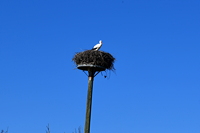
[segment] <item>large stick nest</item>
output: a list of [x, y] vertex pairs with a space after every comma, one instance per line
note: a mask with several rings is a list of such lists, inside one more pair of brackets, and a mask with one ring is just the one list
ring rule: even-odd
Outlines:
[[74, 58], [72, 59], [76, 64], [77, 65], [82, 65], [86, 64], [95, 65], [101, 66], [109, 70], [115, 70], [114, 65], [115, 58], [109, 53], [101, 51], [89, 50], [85, 50], [87, 51], [80, 52], [75, 54]]

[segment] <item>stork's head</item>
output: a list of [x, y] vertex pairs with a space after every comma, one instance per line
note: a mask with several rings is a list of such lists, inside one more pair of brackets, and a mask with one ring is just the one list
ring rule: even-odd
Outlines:
[[102, 44], [103, 44], [102, 40], [100, 40], [99, 43]]

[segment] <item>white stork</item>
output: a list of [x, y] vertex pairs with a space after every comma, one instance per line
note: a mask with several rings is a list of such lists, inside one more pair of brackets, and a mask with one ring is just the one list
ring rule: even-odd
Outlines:
[[93, 50], [98, 51], [101, 47], [103, 43], [101, 39], [98, 44], [97, 44], [91, 49]]

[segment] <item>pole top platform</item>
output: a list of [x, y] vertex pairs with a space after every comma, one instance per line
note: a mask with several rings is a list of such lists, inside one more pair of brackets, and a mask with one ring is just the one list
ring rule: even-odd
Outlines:
[[77, 64], [77, 68], [81, 70], [87, 71], [92, 68], [93, 70], [98, 71], [105, 71], [106, 69], [106, 68], [101, 66], [89, 64], [79, 64], [78, 66]]

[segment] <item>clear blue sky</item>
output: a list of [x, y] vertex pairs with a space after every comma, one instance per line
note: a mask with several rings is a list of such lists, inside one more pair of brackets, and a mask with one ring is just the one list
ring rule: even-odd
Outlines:
[[115, 66], [117, 72], [107, 72], [108, 78], [104, 78], [105, 72], [96, 76], [94, 84], [91, 129], [91, 133], [200, 133], [200, 0], [194, 0], [84, 0], [50, 0], [46, 1], [42, 0], [22, 0], [18, 1], [10, 0], [0, 0], [0, 105], [1, 109], [0, 114], [0, 130], [9, 128], [9, 133], [45, 133], [46, 127], [49, 123], [51, 129], [51, 133], [71, 133], [80, 126], [84, 129], [85, 114], [87, 90], [87, 77], [82, 71], [75, 69], [76, 65], [72, 61], [74, 54], [92, 48], [101, 39], [104, 43], [101, 50], [111, 53], [116, 59]]

